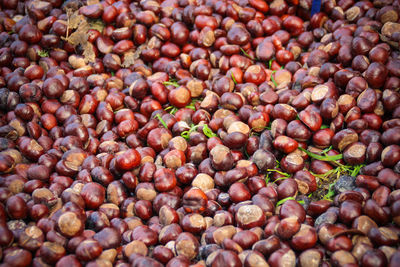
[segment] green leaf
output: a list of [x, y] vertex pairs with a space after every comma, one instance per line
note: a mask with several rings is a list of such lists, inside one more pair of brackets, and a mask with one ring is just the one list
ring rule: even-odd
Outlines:
[[340, 168], [341, 167], [336, 167], [338, 168], [332, 169], [328, 171], [323, 174], [319, 174], [312, 172], [310, 172], [312, 175], [321, 179], [326, 180], [327, 178], [328, 177], [339, 172]]
[[209, 138], [218, 136], [207, 126], [209, 125], [205, 124], [203, 126], [203, 133]]
[[190, 131], [183, 131], [181, 134], [182, 137], [188, 140], [190, 136]]
[[304, 200], [300, 200], [296, 202], [300, 203], [298, 204], [305, 204]]
[[241, 52], [247, 57], [252, 60], [254, 60], [254, 58], [249, 55], [244, 49], [240, 47]]
[[183, 131], [181, 134], [182, 137], [188, 140], [190, 138], [190, 134], [195, 131], [196, 131], [198, 127], [202, 126], [202, 130], [204, 135], [209, 138], [217, 136], [209, 127], [207, 124], [201, 125], [196, 125], [192, 124], [190, 129], [186, 131]]
[[185, 108], [188, 108], [193, 110], [196, 111], [195, 102], [192, 101], [189, 105], [185, 106]]
[[361, 168], [365, 166], [365, 164], [361, 164], [361, 165], [354, 166], [354, 168], [351, 174], [351, 176], [357, 176], [361, 169]]
[[280, 177], [276, 179], [273, 183], [278, 182], [276, 181], [284, 180], [290, 178], [290, 176], [283, 176], [285, 177]]
[[39, 56], [42, 57], [48, 57], [49, 55], [48, 51], [44, 50], [39, 50], [38, 53]]
[[323, 199], [327, 200], [331, 200], [334, 197], [335, 193], [333, 188], [334, 184], [330, 184], [328, 192], [326, 194]]
[[266, 173], [265, 181], [267, 185], [270, 181], [269, 173], [267, 175]]
[[234, 83], [237, 84], [237, 82], [232, 72], [231, 71], [231, 76]]
[[286, 202], [286, 201], [291, 200], [295, 200], [295, 198], [293, 197], [288, 197], [286, 198], [285, 198], [277, 202], [276, 206], [279, 206]]
[[111, 72], [111, 75], [114, 76], [115, 76], [115, 74], [112, 70]]
[[276, 160], [276, 168], [279, 168], [280, 166], [280, 161]]
[[247, 151], [247, 149], [244, 149], [244, 153], [246, 157], [246, 159], [249, 159], [250, 157]]
[[173, 107], [173, 108], [170, 113], [171, 114], [173, 115], [176, 114], [176, 113], [179, 109], [177, 107]]
[[176, 82], [174, 81], [166, 81], [162, 83], [165, 85], [171, 85], [177, 87], [181, 86]]
[[269, 69], [271, 69], [273, 60], [275, 59], [273, 57], [271, 60], [270, 58], [268, 65], [269, 63]]
[[[287, 173], [280, 171], [276, 169], [267, 169], [267, 171], [272, 172], [276, 172], [282, 175], [284, 177], [280, 177], [273, 181], [273, 183], [277, 182], [278, 181], [287, 179], [291, 177], [291, 175]], [[278, 166], [280, 165], [278, 162]], [[268, 176], [269, 178], [269, 173]]]
[[[280, 171], [276, 169], [267, 169], [267, 171], [276, 172], [284, 176], [284, 177], [288, 177], [286, 178], [290, 177], [290, 174]], [[277, 180], [280, 179], [279, 177]]]
[[331, 128], [327, 125], [323, 125], [325, 124], [321, 125], [320, 129], [324, 129]]
[[193, 110], [196, 111], [196, 108], [194, 106], [188, 105], [189, 106], [185, 106], [185, 108], [188, 108]]
[[326, 155], [324, 156], [316, 154], [313, 153], [300, 147], [298, 147], [300, 150], [304, 152], [309, 156], [315, 159], [323, 161], [335, 161], [339, 160], [343, 158], [343, 155], [341, 154], [330, 156]]
[[273, 76], [273, 74], [272, 72], [270, 79], [271, 77], [271, 80], [274, 84], [276, 88], [278, 85], [275, 80]]
[[198, 125], [196, 125], [192, 124], [190, 129], [186, 131], [183, 131], [181, 134], [182, 137], [188, 140], [190, 138], [190, 134], [194, 131], [200, 126]]
[[168, 127], [164, 120], [162, 118], [160, 114], [158, 112], [158, 115], [157, 113], [155, 117], [161, 122], [161, 123], [167, 130], [168, 128]]
[[196, 103], [200, 102], [203, 100], [199, 98], [193, 98], [191, 101], [191, 103], [184, 107], [187, 108], [191, 109], [195, 111], [196, 111]]
[[167, 107], [165, 109], [163, 109], [173, 115], [179, 110], [178, 108], [172, 105]]
[[324, 154], [325, 154], [331, 150], [332, 148], [332, 146], [329, 146], [331, 147], [326, 148], [321, 152]]

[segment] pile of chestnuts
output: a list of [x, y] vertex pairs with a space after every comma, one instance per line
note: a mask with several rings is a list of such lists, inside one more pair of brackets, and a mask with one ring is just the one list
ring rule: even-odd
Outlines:
[[240, 267], [313, 267], [400, 266], [400, 0], [321, 0], [320, 12], [311, 15], [312, 0], [0, 0], [0, 267], [52, 266], [63, 267], [95, 266], [172, 267]]

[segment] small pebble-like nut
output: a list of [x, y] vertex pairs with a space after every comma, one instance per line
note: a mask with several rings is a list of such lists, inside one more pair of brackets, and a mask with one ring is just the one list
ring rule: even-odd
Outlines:
[[204, 192], [214, 188], [214, 179], [210, 176], [209, 175], [204, 173], [201, 173], [197, 175], [192, 182], [192, 186], [200, 189]]
[[214, 168], [219, 171], [225, 171], [229, 170], [233, 167], [234, 163], [233, 155], [232, 154], [229, 148], [223, 145], [218, 145], [211, 149], [210, 154], [211, 163]]
[[187, 232], [182, 232], [177, 238], [175, 242], [175, 249], [177, 253], [177, 255], [181, 255], [191, 260], [195, 258], [198, 254], [200, 245], [197, 239], [192, 234]]
[[123, 247], [123, 252], [125, 256], [129, 258], [131, 254], [139, 254], [143, 256], [146, 256], [148, 252], [148, 248], [147, 247], [142, 241], [138, 240], [135, 240], [127, 244]]
[[185, 154], [183, 151], [175, 149], [173, 149], [166, 154], [163, 159], [164, 162], [166, 167], [172, 169], [176, 169], [180, 167], [185, 164], [186, 160]]
[[357, 242], [353, 247], [352, 251], [351, 251], [353, 255], [357, 260], [361, 260], [362, 256], [368, 251], [373, 249], [373, 247], [369, 244], [363, 243], [365, 242], [359, 241], [361, 242]]
[[117, 255], [117, 253], [116, 249], [106, 249], [108, 250], [103, 250], [103, 251], [98, 258], [102, 260], [106, 260], [112, 263], [114, 262]]
[[115, 163], [117, 168], [123, 171], [127, 171], [131, 170], [135, 168], [139, 165], [141, 161], [141, 157], [139, 153], [138, 153], [136, 149], [128, 149], [121, 154], [117, 155], [116, 159], [116, 163]]
[[260, 171], [267, 171], [267, 169], [274, 169], [276, 165], [276, 159], [274, 155], [274, 154], [269, 151], [263, 149], [259, 149], [257, 150], [256, 150], [251, 158], [252, 162], [254, 162]]
[[372, 250], [368, 250], [363, 256], [361, 260], [362, 267], [363, 266], [376, 266], [383, 267], [388, 265], [388, 261], [385, 255], [381, 250], [377, 249], [370, 249]]
[[281, 136], [276, 137], [273, 143], [274, 147], [279, 150], [285, 153], [286, 154], [288, 154], [292, 152], [297, 149], [298, 145], [297, 141], [289, 137], [283, 135], [279, 135]]
[[300, 267], [319, 267], [322, 260], [323, 254], [322, 256], [321, 252], [316, 249], [308, 249], [301, 253], [299, 257], [299, 263]]
[[281, 248], [272, 253], [268, 260], [268, 264], [271, 266], [280, 266], [295, 267], [296, 263], [296, 256], [294, 252], [294, 251], [289, 248]]
[[33, 200], [35, 204], [43, 204], [49, 207], [50, 208], [56, 204], [57, 203], [57, 199], [55, 195], [49, 189], [45, 188], [38, 188], [33, 191], [32, 196]]
[[234, 251], [226, 250], [221, 250], [213, 256], [213, 254], [212, 254], [207, 258], [207, 262], [210, 262], [209, 266], [225, 266], [223, 265], [230, 266], [241, 266], [241, 261], [239, 257]]
[[260, 226], [261, 227], [265, 224], [266, 220], [266, 217], [264, 213], [260, 207], [256, 205], [244, 205], [239, 208], [235, 215], [235, 219], [239, 227], [243, 228], [244, 229], [251, 229], [251, 228]]
[[94, 259], [101, 255], [101, 254], [103, 250], [99, 242], [95, 240], [91, 239], [86, 239], [88, 240], [85, 240], [79, 244], [75, 251], [77, 258], [83, 261], [89, 261]]
[[109, 227], [105, 227], [100, 231], [96, 233], [93, 237], [93, 239], [97, 240], [100, 244], [103, 249], [106, 249], [115, 248], [119, 246], [121, 242], [121, 235], [119, 231], [114, 228]]
[[384, 245], [393, 246], [393, 245], [398, 243], [399, 239], [397, 235], [396, 236], [395, 231], [390, 228], [386, 227], [380, 227], [378, 228], [371, 228], [369, 232], [368, 231], [368, 236], [374, 244], [380, 245]]
[[225, 238], [231, 238], [235, 235], [237, 231], [235, 227], [232, 225], [225, 225], [227, 226], [218, 227], [213, 233], [213, 238], [216, 244], [221, 244]]
[[26, 267], [30, 266], [32, 261], [32, 255], [29, 251], [24, 249], [17, 248], [4, 254], [2, 261], [5, 265], [9, 266], [13, 266]]
[[360, 142], [356, 142], [347, 146], [343, 153], [343, 155], [344, 161], [350, 165], [357, 165], [361, 164], [365, 162], [367, 146], [366, 145]]
[[378, 226], [375, 221], [374, 221], [369, 217], [365, 215], [361, 215], [354, 220], [352, 225], [354, 229], [356, 229], [362, 232], [366, 235], [367, 235], [369, 231], [373, 228], [377, 228]]
[[66, 252], [65, 248], [61, 245], [57, 243], [53, 242], [44, 242], [40, 249], [40, 254], [42, 258], [46, 263], [50, 264], [54, 264], [66, 254]]
[[15, 195], [8, 198], [6, 204], [6, 211], [9, 217], [17, 220], [26, 218], [28, 214], [28, 209], [25, 201], [22, 197]]
[[243, 250], [239, 244], [231, 239], [225, 238], [221, 245], [223, 249], [225, 249], [233, 251], [238, 254], [242, 252]]
[[91, 182], [84, 185], [80, 193], [85, 202], [86, 208], [93, 209], [97, 209], [104, 202], [105, 198], [105, 190], [103, 186], [97, 183]]
[[358, 141], [358, 136], [356, 132], [354, 130], [350, 129], [345, 129], [336, 133], [332, 139], [332, 146], [336, 149], [340, 151], [342, 151], [349, 145]]
[[200, 213], [204, 212], [206, 208], [208, 199], [206, 195], [201, 189], [197, 188], [192, 188], [184, 194], [182, 202], [182, 205], [186, 212], [192, 213], [190, 212]]
[[157, 194], [153, 184], [151, 183], [139, 183], [135, 190], [136, 195], [138, 199], [152, 201], [156, 198]]
[[268, 264], [266, 260], [262, 254], [258, 252], [254, 251], [253, 251], [247, 255], [244, 261], [244, 266], [248, 267], [255, 266], [268, 266]]
[[159, 213], [159, 220], [162, 225], [169, 225], [173, 223], [178, 223], [179, 221], [179, 217], [178, 213], [174, 209], [167, 205], [164, 205], [160, 208]]
[[385, 255], [388, 260], [390, 260], [392, 256], [396, 253], [396, 249], [392, 247], [388, 246], [382, 246], [378, 248], [385, 254]]
[[265, 256], [267, 257], [280, 248], [281, 248], [281, 245], [280, 238], [275, 235], [272, 235], [267, 238], [259, 241], [254, 244], [252, 248], [252, 249], [261, 253]]
[[332, 266], [337, 267], [341, 266], [345, 266], [347, 264], [357, 264], [357, 262], [353, 255], [349, 252], [344, 250], [338, 250], [333, 253], [331, 257], [331, 262]]
[[351, 200], [347, 200], [343, 202], [342, 202], [340, 206], [339, 215], [340, 220], [345, 223], [349, 224], [353, 222], [352, 221], [362, 215], [362, 208], [361, 204], [355, 201]]
[[289, 239], [300, 230], [300, 228], [301, 224], [298, 222], [297, 217], [289, 217], [282, 220], [281, 221], [278, 225], [276, 229], [276, 231], [277, 235], [283, 239]]
[[181, 225], [184, 231], [186, 231], [195, 234], [199, 234], [205, 230], [207, 226], [207, 224], [205, 219], [202, 215], [195, 213], [191, 213], [193, 214], [188, 214], [183, 217], [181, 221]]
[[29, 226], [23, 231], [22, 232], [19, 237], [18, 244], [21, 247], [28, 250], [33, 251], [37, 250], [43, 244], [45, 237], [41, 229], [36, 226]]
[[318, 239], [316, 231], [314, 227], [304, 224], [302, 224], [300, 230], [294, 235], [290, 241], [291, 247], [296, 250], [298, 251], [302, 251], [314, 247]]
[[398, 32], [400, 31], [400, 23], [390, 22], [386, 22], [381, 29], [381, 33], [387, 37], [391, 38], [393, 34], [393, 33]]
[[387, 167], [394, 167], [394, 166], [400, 159], [400, 146], [395, 144], [394, 145], [390, 145], [383, 149], [382, 153], [381, 154], [381, 160], [384, 166]]
[[83, 232], [85, 226], [83, 222], [79, 219], [76, 213], [68, 211], [61, 214], [57, 221], [56, 225], [59, 232], [66, 237], [70, 238], [73, 237], [77, 236]]
[[248, 125], [240, 121], [235, 121], [230, 124], [227, 130], [228, 135], [229, 134], [235, 132], [240, 132], [248, 136], [250, 132], [250, 129]]
[[3, 174], [11, 172], [14, 169], [15, 163], [14, 159], [10, 156], [5, 154], [0, 154], [0, 173]]
[[295, 217], [297, 217], [298, 221], [303, 223], [306, 217], [306, 214], [304, 209], [297, 201], [293, 200], [290, 199], [282, 204], [279, 211], [279, 217], [282, 219], [294, 216]]

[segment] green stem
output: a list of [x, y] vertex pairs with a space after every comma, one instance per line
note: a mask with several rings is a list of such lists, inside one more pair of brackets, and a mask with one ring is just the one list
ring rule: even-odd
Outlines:
[[[286, 202], [286, 201], [291, 200], [295, 200], [295, 197], [289, 197], [285, 198], [277, 202], [276, 206], [279, 206]], [[304, 201], [303, 202], [304, 204]]]
[[[267, 171], [277, 172], [278, 173], [286, 177], [290, 177], [290, 174], [284, 172], [274, 169], [267, 169]], [[279, 177], [277, 180], [280, 179]]]
[[158, 115], [157, 113], [155, 117], [161, 122], [161, 123], [167, 130], [168, 128], [168, 127], [164, 120], [162, 119], [160, 114], [158, 112]]
[[176, 82], [166, 81], [162, 83], [165, 85], [171, 85], [177, 87], [181, 86]]
[[313, 153], [300, 147], [298, 147], [299, 149], [300, 150], [304, 152], [309, 156], [315, 159], [323, 161], [335, 161], [336, 164], [337, 162], [336, 161], [342, 159], [343, 157], [343, 155], [341, 154], [330, 156], [326, 155], [324, 156], [316, 154]]
[[268, 65], [269, 63], [269, 69], [271, 69], [272, 65], [272, 63], [274, 59], [272, 59], [274, 58], [270, 59]]
[[273, 73], [272, 73], [270, 79], [271, 77], [271, 80], [274, 84], [276, 88], [278, 85], [273, 76]]
[[233, 74], [233, 72], [231, 72], [231, 76], [234, 83], [237, 84], [237, 82]]
[[249, 55], [243, 48], [240, 48], [240, 49], [245, 56], [252, 60], [254, 60], [254, 58]]
[[203, 133], [209, 138], [218, 136], [208, 127], [208, 125], [207, 124], [204, 124], [202, 130], [203, 128]]

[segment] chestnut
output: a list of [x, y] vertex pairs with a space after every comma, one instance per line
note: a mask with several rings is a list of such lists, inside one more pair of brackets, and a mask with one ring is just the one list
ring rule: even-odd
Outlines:
[[[400, 258], [397, 249], [400, 220], [400, 64], [398, 47], [400, 27], [397, 1], [324, 0], [318, 13], [310, 15], [312, 1], [283, 0], [215, 1], [114, 1], [23, 1], [9, 0], [0, 2], [0, 259], [5, 265], [20, 266], [226, 266], [395, 266]], [[328, 191], [327, 182], [334, 184]]]
[[93, 183], [88, 183], [84, 185], [80, 193], [85, 202], [86, 207], [93, 209], [95, 209], [99, 207], [104, 201], [105, 197], [105, 189], [100, 184], [91, 182]]
[[44, 242], [40, 249], [40, 254], [43, 258], [44, 261], [49, 264], [54, 264], [66, 254], [65, 248], [60, 245], [60, 244], [49, 242]]
[[205, 211], [207, 203], [208, 198], [202, 190], [198, 188], [191, 188], [190, 190], [186, 192], [183, 196], [182, 204], [184, 208], [187, 212], [196, 212], [201, 213]]

